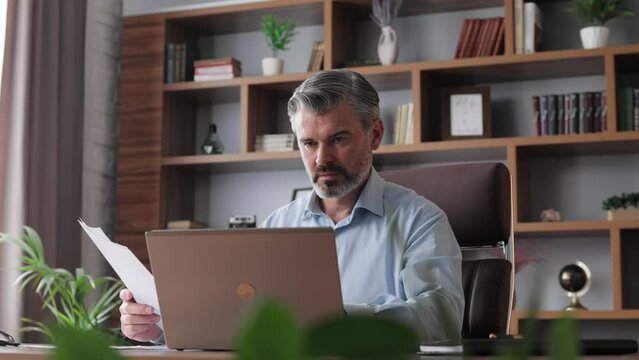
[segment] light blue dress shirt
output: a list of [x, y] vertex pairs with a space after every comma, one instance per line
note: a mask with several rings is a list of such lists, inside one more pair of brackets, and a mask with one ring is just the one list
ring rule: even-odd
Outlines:
[[347, 313], [371, 313], [399, 320], [415, 328], [424, 340], [442, 340], [450, 338], [451, 331], [459, 337], [463, 318], [464, 300], [461, 279], [461, 252], [444, 212], [434, 204], [407, 188], [384, 181], [373, 168], [368, 180], [350, 215], [336, 224], [320, 209], [318, 196], [313, 192], [276, 210], [262, 223], [261, 227], [332, 227], [336, 235], [336, 245], [344, 306]]

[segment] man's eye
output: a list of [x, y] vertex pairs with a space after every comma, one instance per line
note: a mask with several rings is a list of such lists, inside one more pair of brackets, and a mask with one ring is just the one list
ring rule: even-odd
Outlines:
[[315, 147], [316, 143], [311, 141], [305, 141], [307, 142], [303, 142], [303, 146], [307, 148], [311, 148]]
[[341, 144], [339, 143], [343, 142], [344, 138], [342, 137], [336, 137], [332, 139], [332, 142], [335, 144]]

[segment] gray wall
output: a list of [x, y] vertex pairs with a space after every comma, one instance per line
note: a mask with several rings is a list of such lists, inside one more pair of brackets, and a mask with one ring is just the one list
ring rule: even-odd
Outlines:
[[[588, 220], [601, 219], [605, 216], [599, 207], [603, 199], [618, 192], [636, 190], [639, 183], [639, 156], [622, 154], [566, 157], [543, 157], [531, 162], [531, 185], [534, 194], [531, 198], [531, 212], [534, 216], [547, 207], [558, 208], [566, 220]], [[517, 308], [522, 309], [532, 297], [543, 291], [541, 309], [556, 310], [561, 308], [569, 301], [557, 283], [559, 268], [579, 258], [587, 263], [593, 272], [592, 288], [582, 301], [591, 309], [612, 309], [612, 301], [609, 236], [603, 233], [563, 236], [526, 235], [518, 238], [517, 243], [526, 246], [539, 262], [525, 268], [517, 276]], [[231, 215], [255, 214], [260, 222], [273, 210], [289, 201], [294, 188], [307, 187], [309, 183], [300, 161], [298, 170], [212, 174], [203, 174], [198, 178], [196, 190], [196, 220], [207, 222], [213, 227], [224, 227]], [[603, 76], [580, 77], [491, 84], [491, 107], [495, 136], [532, 136], [533, 131], [530, 97], [535, 95], [604, 90], [605, 84]], [[503, 8], [424, 15], [399, 19], [396, 24], [400, 42], [399, 62], [448, 59], [453, 57], [463, 19], [469, 17], [486, 17], [503, 15]], [[259, 59], [269, 53], [259, 31], [201, 39], [202, 51], [213, 56], [234, 56], [242, 60], [244, 75], [259, 74]], [[556, 4], [542, 4], [543, 19], [542, 50], [580, 48], [578, 30], [582, 24], [571, 14], [562, 10], [571, 2], [560, 2]], [[202, 139], [210, 121], [217, 123], [228, 153], [239, 152], [239, 103], [202, 106], [198, 111], [197, 139]], [[312, 41], [322, 39], [322, 26], [301, 27], [291, 50], [282, 54], [286, 62], [285, 72], [305, 71]], [[412, 101], [409, 88], [381, 93], [381, 109], [387, 132], [383, 141], [388, 144], [392, 131], [392, 122], [397, 104]], [[356, 26], [356, 54], [359, 59], [375, 58], [379, 30], [369, 21]], [[639, 42], [639, 22], [636, 17], [611, 21], [611, 45]], [[160, 1], [124, 0], [124, 14], [154, 12], [179, 3], [175, 1]], [[639, 14], [639, 0], [629, 1], [632, 11]], [[286, 129], [286, 119], [282, 112], [277, 120]], [[539, 281], [543, 286], [534, 288], [535, 281]], [[394, 168], [403, 166], [395, 163]]]

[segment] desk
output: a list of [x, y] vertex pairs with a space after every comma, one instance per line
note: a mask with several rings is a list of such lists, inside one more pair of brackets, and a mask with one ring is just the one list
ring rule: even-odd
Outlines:
[[[122, 355], [128, 359], [135, 360], [207, 360], [230, 360], [234, 359], [234, 352], [200, 351], [179, 351], [163, 348], [150, 348], [148, 349], [123, 349], [119, 350]], [[50, 360], [50, 350], [46, 349], [38, 349], [23, 347], [18, 348], [10, 347], [0, 347], [0, 360]], [[404, 359], [417, 360], [450, 360], [448, 359], [462, 360], [473, 359], [473, 358], [458, 356], [423, 356], [415, 355]], [[628, 359], [639, 360], [639, 354], [632, 354], [630, 355], [606, 356], [596, 356], [580, 357], [581, 360], [595, 360], [608, 359], [615, 360]], [[491, 359], [488, 357], [477, 357], [475, 359]], [[532, 357], [538, 359], [542, 359], [545, 357]]]

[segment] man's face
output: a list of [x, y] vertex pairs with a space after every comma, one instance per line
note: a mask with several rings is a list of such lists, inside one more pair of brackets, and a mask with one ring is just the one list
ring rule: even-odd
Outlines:
[[303, 109], [293, 118], [294, 129], [297, 135], [304, 164], [315, 191], [320, 198], [336, 198], [343, 197], [359, 187], [367, 179], [372, 163], [372, 151], [378, 148], [383, 134], [383, 126], [381, 120], [376, 120], [368, 131], [364, 130], [361, 122], [354, 113], [351, 105], [343, 101], [324, 115], [318, 115], [309, 110]]

